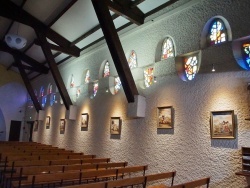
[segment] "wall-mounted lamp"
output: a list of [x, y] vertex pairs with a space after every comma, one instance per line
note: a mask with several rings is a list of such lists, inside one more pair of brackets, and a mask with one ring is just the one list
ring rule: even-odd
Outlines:
[[109, 89], [107, 87], [105, 91], [106, 91], [107, 94], [109, 91]]
[[157, 81], [157, 77], [155, 75], [154, 77], [154, 83], [158, 82]]
[[212, 70], [210, 71], [215, 72], [214, 64], [212, 64]]

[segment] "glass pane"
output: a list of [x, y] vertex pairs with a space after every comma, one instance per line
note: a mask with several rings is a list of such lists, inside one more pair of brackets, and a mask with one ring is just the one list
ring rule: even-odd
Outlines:
[[108, 77], [110, 74], [110, 67], [109, 62], [106, 62], [105, 67], [104, 65], [103, 77]]
[[146, 87], [148, 87], [153, 84], [153, 78], [154, 80], [153, 75], [153, 68], [149, 68], [145, 70], [144, 71], [144, 82]]
[[85, 83], [89, 83], [90, 81], [90, 71], [88, 69], [85, 76]]
[[187, 58], [185, 60], [185, 66], [184, 64], [186, 76], [189, 79], [187, 80], [192, 80], [195, 76], [197, 72], [198, 68], [198, 64], [197, 57], [195, 56]]
[[115, 87], [114, 92], [116, 95], [121, 88], [121, 82], [119, 77], [116, 77], [115, 80]]
[[210, 29], [209, 38], [208, 38], [210, 45], [215, 45], [226, 41], [227, 39], [226, 28], [222, 20], [218, 19], [216, 19], [211, 25]]
[[128, 62], [130, 69], [137, 67], [137, 58], [136, 54], [134, 50], [132, 50], [128, 60]]
[[161, 59], [164, 60], [162, 59], [167, 59], [169, 57], [174, 57], [174, 50], [173, 41], [169, 38], [168, 38], [164, 40], [162, 48], [162, 54]]

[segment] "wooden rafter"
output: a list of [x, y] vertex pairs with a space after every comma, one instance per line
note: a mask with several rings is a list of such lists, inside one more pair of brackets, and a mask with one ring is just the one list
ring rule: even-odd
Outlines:
[[60, 73], [56, 63], [53, 57], [53, 55], [51, 51], [49, 43], [47, 41], [45, 34], [41, 32], [36, 30], [36, 32], [37, 36], [40, 41], [43, 52], [48, 62], [50, 69], [51, 72], [56, 84], [63, 101], [65, 106], [68, 111], [70, 106], [72, 103], [63, 81]]
[[37, 112], [39, 112], [39, 110], [42, 110], [40, 103], [39, 103], [37, 98], [35, 94], [31, 84], [27, 76], [23, 66], [24, 66], [18, 56], [14, 55], [13, 56], [13, 57], [17, 66], [21, 76], [23, 80], [27, 90], [30, 96], [32, 101], [33, 101], [34, 106]]
[[3, 42], [0, 42], [0, 50], [11, 54], [16, 57], [17, 57], [21, 60], [33, 67], [35, 71], [40, 73], [47, 74], [49, 70], [49, 68], [45, 66], [28, 56], [17, 50], [13, 49], [8, 46]]
[[37, 19], [27, 12], [23, 10], [20, 10], [18, 6], [13, 3], [14, 2], [3, 0], [5, 1], [0, 1], [0, 16], [2, 16], [19, 22], [29, 26], [33, 28], [35, 30], [45, 33], [46, 37], [53, 41], [54, 42], [58, 45], [65, 48], [69, 48], [80, 51], [80, 49], [74, 45], [72, 46], [71, 42], [66, 39], [57, 33], [47, 26]]
[[92, 3], [94, 7], [95, 11], [103, 32], [109, 49], [115, 65], [116, 69], [121, 80], [122, 85], [128, 102], [134, 102], [134, 96], [139, 94], [138, 93], [138, 92], [133, 78], [124, 53], [122, 46], [117, 33], [111, 16], [109, 10], [105, 1], [93, 0], [92, 1]]
[[109, 9], [119, 15], [124, 17], [134, 23], [138, 25], [140, 25], [144, 23], [145, 15], [139, 8], [135, 7], [131, 8], [130, 5], [130, 1], [125, 0], [119, 1], [104, 0]]

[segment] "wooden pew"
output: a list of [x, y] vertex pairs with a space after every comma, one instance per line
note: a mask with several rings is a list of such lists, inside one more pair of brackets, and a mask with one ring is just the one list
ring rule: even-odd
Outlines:
[[192, 181], [177, 185], [172, 186], [171, 188], [193, 188], [198, 187], [204, 185], [206, 185], [207, 188], [209, 187], [210, 179], [210, 177], [205, 177], [207, 178], [204, 178]]
[[[111, 169], [107, 169], [95, 170], [76, 172], [67, 172], [59, 173], [47, 174], [29, 175], [27, 179], [27, 180], [22, 181], [19, 185], [19, 182], [12, 182], [12, 187], [15, 188], [19, 188], [23, 186], [29, 186], [33, 188], [35, 186], [39, 185], [52, 184], [56, 184], [62, 186], [64, 182], [75, 182], [79, 184], [83, 183], [85, 181], [93, 181], [115, 177], [116, 180], [121, 173], [122, 173], [124, 168], [113, 168]], [[145, 166], [141, 166], [141, 168], [138, 168], [138, 166], [133, 167], [138, 170], [136, 171], [132, 169], [134, 168], [130, 167], [131, 173], [133, 172], [137, 172], [142, 171], [144, 174]], [[129, 171], [126, 172], [130, 173]], [[129, 167], [124, 167], [127, 168]]]
[[53, 173], [63, 172], [72, 171], [77, 171], [96, 170], [105, 169], [116, 168], [120, 168], [125, 167], [129, 164], [126, 162], [116, 162], [112, 163], [102, 163], [88, 164], [68, 165], [67, 166], [63, 165], [59, 165], [51, 166], [53, 165], [45, 166], [38, 166], [20, 167], [16, 168], [16, 173], [5, 177], [6, 181], [5, 180], [4, 185], [9, 185], [12, 180], [12, 179], [17, 180], [18, 180], [20, 184], [22, 180], [29, 175], [43, 174], [48, 173], [46, 174]]
[[[173, 172], [166, 172], [155, 174], [148, 175], [135, 177], [110, 181], [94, 183], [85, 184], [77, 185], [67, 186], [67, 188], [109, 188], [120, 187], [124, 187], [138, 185], [142, 185], [143, 188], [146, 188], [148, 183], [152, 181], [153, 181], [172, 178], [171, 185], [173, 182], [174, 178], [176, 174], [176, 171], [171, 171]], [[170, 186], [169, 188], [171, 188]]]

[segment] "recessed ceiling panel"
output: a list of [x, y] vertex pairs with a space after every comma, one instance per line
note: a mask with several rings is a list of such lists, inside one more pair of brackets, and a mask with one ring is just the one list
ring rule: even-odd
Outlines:
[[163, 4], [168, 2], [170, 0], [147, 0], [143, 2], [138, 5], [138, 7], [142, 12], [146, 13], [154, 9]]
[[121, 16], [119, 17], [114, 20], [113, 21], [115, 25], [115, 27], [116, 29], [124, 25], [129, 22], [129, 20]]
[[99, 30], [95, 32], [91, 35], [84, 39], [80, 42], [76, 44], [77, 47], [82, 48], [86, 46], [100, 38], [104, 36], [102, 31], [100, 28]]
[[73, 41], [94, 27], [99, 24], [98, 20], [95, 13], [94, 9], [90, 0], [78, 0], [71, 8], [71, 9], [66, 12], [51, 28], [66, 38], [71, 41]]

